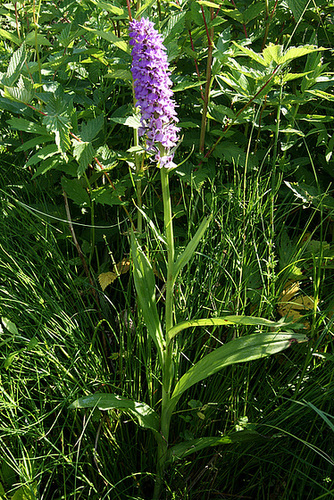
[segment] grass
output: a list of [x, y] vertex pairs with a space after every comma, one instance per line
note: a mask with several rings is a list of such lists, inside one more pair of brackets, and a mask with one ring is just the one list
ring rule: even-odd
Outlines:
[[[101, 306], [99, 310], [80, 266], [65, 223], [35, 215], [26, 205], [46, 213], [58, 206], [51, 195], [41, 194], [38, 186], [24, 188], [24, 173], [18, 167], [2, 177], [1, 199], [3, 215], [1, 219], [1, 315], [18, 327], [3, 328], [1, 358], [1, 482], [8, 499], [18, 490], [32, 498], [49, 499], [72, 498], [149, 498], [154, 469], [154, 444], [151, 437], [115, 411], [108, 414], [95, 410], [75, 414], [66, 408], [76, 397], [104, 389], [156, 403], [157, 369], [148, 341], [135, 312], [131, 283], [127, 275], [110, 291], [103, 293], [96, 287]], [[321, 308], [311, 318], [313, 336], [308, 346], [301, 345], [272, 358], [226, 369], [190, 390], [173, 420], [171, 441], [227, 432], [236, 426], [257, 429], [264, 438], [254, 443], [203, 451], [171, 468], [166, 478], [166, 490], [171, 498], [207, 499], [243, 496], [247, 498], [320, 499], [332, 494], [333, 397], [332, 368], [330, 345], [331, 339], [330, 296], [323, 297], [322, 288], [331, 290], [331, 271], [327, 271], [310, 284], [321, 299]], [[249, 174], [245, 193], [237, 168], [230, 184], [222, 184], [218, 176], [205, 198], [201, 193], [198, 204], [216, 215], [192, 263], [182, 275], [177, 290], [177, 314], [181, 317], [193, 317], [235, 311], [275, 318], [278, 298], [285, 281], [277, 272], [280, 232], [276, 236], [275, 245], [270, 245], [271, 229], [265, 222], [270, 219], [271, 201], [267, 187], [271, 179]], [[183, 334], [183, 346], [179, 353], [179, 374], [204, 353], [233, 336], [243, 334], [237, 329], [188, 330]], [[274, 220], [289, 220], [290, 204], [276, 200]], [[124, 314], [124, 306], [135, 325], [136, 333]], [[294, 258], [299, 262], [303, 253], [301, 249]], [[124, 294], [121, 304], [114, 300]], [[190, 214], [193, 200], [188, 198]], [[314, 221], [310, 211], [309, 226]], [[109, 310], [104, 320], [103, 310]]]

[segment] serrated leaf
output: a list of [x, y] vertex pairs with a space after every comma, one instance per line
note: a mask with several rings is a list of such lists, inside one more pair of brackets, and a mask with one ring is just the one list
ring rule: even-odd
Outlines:
[[111, 284], [115, 281], [118, 276], [116, 273], [112, 272], [105, 272], [107, 273], [102, 273], [98, 275], [98, 279], [103, 292], [110, 284]]
[[322, 47], [318, 47], [307, 45], [303, 45], [305, 46], [293, 47], [289, 48], [279, 59], [279, 64], [283, 64], [289, 62], [293, 60], [311, 53], [320, 51], [321, 50], [326, 50]]
[[121, 182], [115, 182], [113, 188], [109, 185], [103, 186], [99, 188], [95, 189], [91, 191], [91, 198], [95, 203], [99, 203], [103, 205], [111, 205], [109, 206], [119, 205], [124, 203], [121, 198], [125, 193], [126, 189], [126, 185]]
[[88, 194], [83, 179], [68, 179], [64, 176], [61, 181], [62, 186], [67, 195], [71, 199], [77, 204], [81, 206], [90, 206], [90, 199]]
[[70, 119], [68, 113], [68, 103], [62, 100], [59, 96], [55, 97], [52, 95], [49, 99], [45, 111], [48, 115], [44, 116], [42, 121], [45, 126], [47, 131], [55, 134], [55, 141], [60, 152], [64, 153], [69, 149], [71, 144], [70, 141], [69, 133], [71, 126]]
[[167, 461], [172, 462], [183, 458], [208, 447], [223, 445], [238, 444], [247, 443], [266, 439], [255, 431], [248, 430], [244, 430], [218, 437], [204, 437], [183, 442], [173, 446], [168, 450]]
[[100, 131], [102, 129], [104, 122], [104, 117], [101, 113], [99, 116], [95, 118], [88, 121], [88, 122], [81, 125], [80, 136], [80, 138], [84, 141], [89, 142], [93, 140]]
[[15, 152], [25, 151], [30, 150], [37, 146], [37, 145], [44, 144], [48, 142], [53, 141], [52, 137], [48, 135], [40, 135], [42, 136], [35, 137], [25, 142], [15, 149]]
[[83, 397], [70, 404], [69, 409], [84, 408], [93, 408], [97, 407], [101, 410], [119, 409], [124, 411], [137, 419], [140, 426], [159, 432], [159, 418], [156, 412], [151, 407], [144, 403], [135, 401], [124, 397], [112, 394], [100, 394], [95, 394], [91, 396]]
[[263, 57], [264, 59], [268, 65], [273, 61], [277, 64], [280, 64], [280, 61], [282, 57], [282, 53], [283, 47], [280, 45], [278, 45], [270, 43], [263, 51]]
[[164, 344], [164, 340], [156, 303], [155, 279], [153, 270], [151, 264], [136, 240], [133, 231], [131, 231], [131, 249], [133, 265], [133, 272], [135, 285], [138, 298], [138, 302], [143, 314], [144, 320], [149, 334], [157, 347], [159, 356], [161, 356]]
[[25, 43], [28, 45], [35, 46], [37, 40], [37, 44], [41, 46], [50, 46], [52, 45], [50, 41], [44, 36], [41, 34], [37, 33], [37, 36], [35, 32], [36, 31], [30, 31], [32, 32], [28, 33], [25, 39]]
[[234, 41], [233, 40], [233, 44], [242, 52], [246, 55], [250, 56], [249, 57], [263, 66], [267, 67], [267, 62], [261, 55], [246, 47], [244, 47]]
[[0, 28], [0, 37], [4, 38], [11, 41], [12, 42], [17, 45], [19, 45], [21, 44], [21, 40], [16, 36], [12, 33]]
[[19, 118], [13, 117], [6, 122], [14, 129], [22, 131], [29, 133], [32, 133], [42, 135], [47, 135], [47, 128], [35, 122], [32, 122], [27, 120], [23, 118]]
[[44, 161], [50, 157], [54, 156], [54, 155], [59, 153], [57, 146], [54, 144], [50, 144], [52, 145], [48, 145], [43, 148], [39, 150], [30, 158], [26, 164], [26, 167], [39, 163], [42, 161]]
[[296, 22], [298, 22], [302, 15], [307, 4], [309, 3], [308, 0], [286, 0], [286, 3], [291, 10], [295, 19]]
[[22, 44], [17, 51], [14, 52], [10, 59], [10, 61], [7, 69], [6, 76], [3, 81], [4, 86], [12, 87], [21, 74], [21, 71], [26, 59], [26, 53], [24, 44]]
[[173, 411], [181, 395], [188, 389], [195, 384], [215, 373], [227, 366], [238, 363], [248, 362], [256, 359], [260, 359], [279, 352], [289, 347], [292, 342], [304, 342], [308, 339], [304, 335], [293, 333], [258, 333], [240, 337], [231, 341], [221, 347], [216, 349], [202, 358], [183, 375], [177, 383], [171, 397], [169, 411]]
[[138, 129], [140, 126], [140, 117], [137, 113], [137, 115], [133, 115], [125, 117], [113, 117], [115, 116], [110, 117], [110, 121], [121, 124], [127, 126], [131, 128]]
[[92, 32], [96, 35], [99, 36], [104, 39], [111, 43], [123, 51], [130, 55], [131, 53], [131, 49], [128, 43], [123, 40], [119, 37], [110, 32], [106, 32], [86, 27], [87, 26], [81, 26], [86, 30]]
[[74, 158], [78, 161], [79, 165], [77, 174], [79, 178], [85, 171], [93, 159], [95, 155], [95, 151], [91, 143], [92, 142], [88, 142], [78, 141], [75, 139], [71, 142], [73, 142], [73, 154]]
[[124, 9], [123, 9], [112, 4], [113, 3], [97, 0], [91, 0], [92, 3], [99, 7], [99, 8], [107, 11], [110, 12], [116, 16], [123, 16], [124, 12]]

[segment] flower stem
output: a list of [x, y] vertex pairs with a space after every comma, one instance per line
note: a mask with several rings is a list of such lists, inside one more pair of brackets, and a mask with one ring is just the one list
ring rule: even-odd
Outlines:
[[157, 474], [153, 498], [155, 500], [159, 498], [162, 485], [166, 459], [167, 455], [170, 424], [171, 419], [170, 402], [171, 387], [174, 375], [174, 369], [172, 356], [173, 354], [173, 344], [167, 333], [173, 328], [173, 320], [174, 298], [173, 292], [174, 286], [174, 260], [175, 256], [173, 228], [172, 211], [168, 176], [170, 172], [165, 168], [161, 168], [161, 181], [163, 198], [164, 216], [164, 224], [167, 243], [167, 267], [166, 290], [165, 313], [166, 347], [162, 354], [163, 365], [162, 368], [162, 394], [161, 417], [160, 431], [163, 439], [158, 443]]

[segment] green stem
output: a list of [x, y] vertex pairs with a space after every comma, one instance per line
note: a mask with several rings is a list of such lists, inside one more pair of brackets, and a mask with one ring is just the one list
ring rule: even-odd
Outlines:
[[167, 243], [167, 267], [166, 290], [165, 313], [166, 345], [162, 358], [163, 363], [162, 370], [162, 394], [161, 417], [161, 426], [160, 430], [162, 438], [158, 445], [157, 476], [153, 498], [155, 500], [159, 498], [162, 485], [166, 459], [167, 455], [170, 424], [172, 413], [170, 409], [171, 387], [174, 375], [174, 370], [172, 357], [173, 353], [173, 345], [168, 333], [173, 327], [173, 320], [174, 298], [173, 294], [174, 284], [174, 263], [175, 255], [171, 201], [170, 194], [168, 172], [167, 168], [161, 168], [161, 179], [164, 213], [164, 224]]

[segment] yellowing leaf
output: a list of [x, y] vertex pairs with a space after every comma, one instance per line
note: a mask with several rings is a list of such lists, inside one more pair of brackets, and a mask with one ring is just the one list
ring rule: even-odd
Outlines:
[[[293, 322], [297, 322], [303, 319], [304, 315], [303, 311], [310, 311], [314, 309], [314, 298], [307, 295], [297, 295], [300, 291], [300, 285], [298, 281], [288, 281], [284, 289], [281, 294], [278, 304], [278, 311], [281, 316], [286, 316], [292, 319]], [[305, 327], [309, 327], [309, 323], [305, 323]]]
[[112, 272], [107, 272], [105, 273], [101, 273], [98, 277], [100, 285], [103, 291], [105, 290], [107, 286], [114, 282], [118, 275]]
[[114, 267], [112, 272], [101, 273], [98, 277], [100, 285], [103, 291], [105, 290], [107, 286], [113, 283], [116, 279], [118, 277], [122, 274], [124, 274], [129, 271], [130, 267], [130, 262], [128, 258], [123, 258], [121, 262], [117, 263]]

